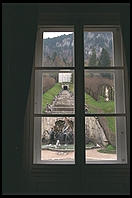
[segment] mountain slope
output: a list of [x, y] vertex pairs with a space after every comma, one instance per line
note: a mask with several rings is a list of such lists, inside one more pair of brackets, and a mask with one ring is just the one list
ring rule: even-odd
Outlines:
[[[43, 66], [63, 66], [73, 66], [73, 55], [74, 35], [72, 34], [68, 34], [70, 35], [62, 35], [57, 37], [45, 39], [43, 41]], [[103, 48], [106, 49], [109, 54], [110, 58], [112, 57], [112, 33], [110, 32], [84, 32], [84, 55], [85, 65], [88, 65], [90, 56], [91, 56], [93, 48], [95, 49], [96, 53], [96, 57], [99, 58], [101, 54]]]

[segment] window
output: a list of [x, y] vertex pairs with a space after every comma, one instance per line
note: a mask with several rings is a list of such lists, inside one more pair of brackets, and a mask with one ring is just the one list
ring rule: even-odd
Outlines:
[[33, 162], [39, 164], [74, 164], [83, 163], [87, 164], [91, 163], [95, 164], [104, 163], [108, 164], [113, 163], [127, 163], [126, 144], [126, 123], [125, 100], [124, 77], [125, 68], [123, 58], [123, 52], [120, 28], [119, 27], [75, 25], [76, 26], [61, 26], [57, 27], [53, 26], [40, 26], [37, 35], [34, 74], [34, 82], [35, 86], [34, 93], [34, 141]]

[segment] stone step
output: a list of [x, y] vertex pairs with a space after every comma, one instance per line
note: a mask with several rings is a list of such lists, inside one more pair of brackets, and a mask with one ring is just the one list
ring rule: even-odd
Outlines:
[[68, 98], [67, 99], [65, 98], [63, 99], [57, 99], [56, 102], [70, 102], [68, 101], [73, 102], [74, 102], [74, 99]]
[[63, 108], [67, 107], [71, 107], [74, 108], [74, 104], [68, 105], [70, 104], [54, 104], [54, 107], [57, 107], [55, 108], [60, 107], [65, 107]]
[[73, 111], [73, 107], [52, 107], [52, 111]]
[[63, 100], [61, 101], [57, 101], [53, 104], [56, 105], [69, 105], [69, 106], [74, 104], [74, 101], [69, 101], [71, 100], [67, 101], [69, 100], [65, 101]]
[[54, 107], [74, 107], [74, 103], [57, 103], [52, 106]]
[[55, 100], [57, 101], [64, 100], [74, 100], [74, 98], [70, 97], [59, 97]]
[[68, 91], [64, 90], [66, 91], [62, 91], [57, 97], [53, 103], [52, 108], [52, 109], [51, 113], [54, 114], [54, 113], [57, 114], [67, 114], [71, 113], [70, 114], [74, 113], [74, 99], [73, 95], [71, 95]]
[[52, 111], [52, 114], [72, 114], [76, 112], [73, 111]]

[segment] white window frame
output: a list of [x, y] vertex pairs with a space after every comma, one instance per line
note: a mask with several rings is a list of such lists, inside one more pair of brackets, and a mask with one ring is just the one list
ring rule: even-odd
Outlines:
[[[39, 71], [43, 70], [44, 68], [44, 71], [49, 70], [56, 70], [55, 66], [54, 68], [52, 68], [50, 67], [45, 70], [45, 67], [42, 67], [42, 59], [43, 41], [43, 32], [57, 31], [58, 32], [68, 32], [73, 31], [73, 26], [64, 26], [58, 27], [54, 26], [47, 26], [45, 27], [39, 27], [38, 29], [36, 42], [35, 59], [34, 72], [37, 68]], [[41, 137], [41, 121], [39, 121], [34, 124], [34, 132], [37, 127], [37, 131], [40, 131], [40, 133], [36, 135], [36, 138], [34, 138], [34, 151], [35, 155], [33, 157], [33, 163], [42, 164], [75, 164], [75, 160], [73, 161], [65, 161], [65, 162], [61, 160], [59, 161], [52, 161], [44, 160], [46, 161], [41, 160], [41, 141], [40, 143]], [[39, 87], [39, 89], [37, 89], [37, 92], [34, 92], [35, 97], [34, 98], [34, 110], [35, 114], [41, 117], [41, 113], [40, 114], [36, 112], [41, 112], [42, 99], [42, 78], [41, 71], [40, 74], [37, 75], [37, 80], [34, 79], [35, 85], [35, 87]], [[67, 73], [67, 69], [68, 67], [64, 68], [58, 67], [59, 70], [64, 69], [62, 71]], [[74, 58], [73, 61], [73, 67], [69, 67], [71, 69], [69, 70], [74, 70]], [[70, 116], [68, 115], [70, 117], [74, 117], [74, 114]], [[63, 117], [65, 116], [64, 114], [59, 117]], [[34, 73], [34, 77], [35, 77], [35, 73]], [[57, 116], [53, 116], [51, 117], [55, 117]], [[47, 118], [49, 116], [48, 114]]]
[[[116, 127], [117, 125], [117, 160], [99, 160], [93, 161], [95, 160], [85, 162], [84, 157], [85, 159], [85, 146], [84, 144], [80, 151], [81, 152], [81, 156], [79, 159], [78, 155], [79, 156], [76, 145], [75, 146], [75, 158], [76, 156], [75, 162], [57, 161], [53, 162], [49, 161], [43, 161], [40, 159], [41, 155], [40, 141], [41, 141], [41, 123], [37, 124], [34, 123], [34, 117], [45, 117], [45, 115], [35, 113], [36, 109], [40, 111], [41, 113], [41, 106], [42, 82], [42, 75], [38, 75], [37, 80], [37, 84], [34, 84], [35, 82], [35, 71], [38, 69], [42, 70], [45, 68], [41, 66], [42, 60], [42, 45], [43, 43], [42, 32], [46, 31], [59, 31], [58, 27], [60, 27], [60, 31], [62, 31], [62, 26], [42, 26], [42, 25], [38, 27], [38, 30], [36, 42], [35, 63], [33, 70], [33, 88], [34, 89], [34, 87], [39, 87], [38, 92], [36, 92], [36, 94], [34, 98], [34, 103], [35, 105], [33, 109], [33, 113], [32, 117], [33, 123], [33, 132], [37, 126], [37, 131], [40, 131], [40, 133], [37, 135], [34, 134], [32, 139], [33, 143], [33, 159], [32, 163], [35, 164], [78, 164], [81, 157], [82, 157], [82, 161], [79, 163], [90, 164], [127, 164], [127, 153], [126, 130], [126, 112], [112, 114], [117, 117]], [[123, 57], [123, 50], [121, 33], [120, 26], [116, 25], [110, 25], [106, 26], [98, 25], [94, 26], [90, 25], [81, 26], [82, 28], [83, 29], [79, 29], [80, 25], [78, 25], [74, 27], [75, 40], [74, 44], [75, 46], [75, 65], [81, 65], [82, 65], [83, 69], [82, 75], [86, 67], [85, 68], [84, 65], [83, 55], [84, 55], [82, 51], [83, 45], [81, 42], [82, 48], [77, 49], [80, 44], [78, 39], [80, 35], [83, 40], [82, 31], [90, 31], [88, 32], [95, 31], [101, 32], [108, 31], [113, 32], [114, 46], [114, 66], [116, 67], [110, 67], [105, 70], [110, 71], [108, 70], [113, 71], [121, 70], [124, 74], [125, 70], [125, 67]], [[117, 90], [119, 95], [115, 96], [117, 100], [120, 96], [124, 98], [123, 101], [124, 106], [125, 104], [125, 92], [126, 90], [123, 86], [122, 89]], [[119, 100], [118, 100], [118, 104], [117, 109], [122, 109], [122, 111], [127, 107], [123, 107]], [[79, 69], [81, 69], [77, 66], [75, 72], [75, 75], [79, 74]], [[84, 122], [85, 118], [86, 117], [93, 116], [95, 115], [86, 115], [84, 112], [83, 120]], [[77, 54], [78, 54], [82, 53], [80, 60], [77, 60]], [[97, 69], [96, 67], [94, 68], [87, 67], [87, 69], [92, 71]], [[75, 78], [75, 93], [76, 91], [77, 75]], [[67, 27], [67, 31], [69, 31], [68, 26], [64, 25], [64, 29]], [[76, 126], [77, 118], [76, 116], [75, 122], [75, 126]], [[121, 80], [121, 75], [117, 81]], [[83, 134], [83, 141], [84, 143], [84, 138], [85, 134]], [[99, 68], [98, 70], [105, 69], [105, 68]], [[75, 139], [77, 135], [75, 131]], [[122, 90], [123, 89], [124, 89], [124, 96]], [[35, 91], [34, 90], [33, 97], [35, 93]], [[120, 121], [119, 121], [118, 117], [120, 117]], [[84, 126], [85, 122], [84, 124], [83, 122], [83, 128]], [[77, 143], [75, 140], [75, 145]], [[81, 40], [82, 43], [84, 41], [82, 40]], [[81, 78], [84, 80], [84, 77]], [[71, 70], [73, 69], [71, 66]], [[76, 109], [76, 104], [75, 107]], [[105, 113], [104, 116], [106, 115]], [[123, 121], [124, 118], [124, 123]]]

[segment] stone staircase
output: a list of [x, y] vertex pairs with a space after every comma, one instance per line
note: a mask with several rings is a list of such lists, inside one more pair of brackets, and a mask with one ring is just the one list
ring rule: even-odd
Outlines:
[[[85, 129], [86, 137], [85, 135], [86, 142], [94, 142], [96, 147], [97, 148], [103, 145], [104, 146], [106, 146], [108, 143], [108, 141], [104, 132], [104, 130], [100, 124], [97, 118], [95, 117], [87, 117], [85, 121]], [[56, 97], [51, 105], [51, 111], [48, 113], [53, 114], [70, 114], [74, 113], [74, 98], [72, 93], [71, 93], [67, 90], [62, 90], [58, 96]], [[48, 119], [50, 118], [46, 118], [44, 119]], [[54, 120], [53, 122], [55, 122]], [[49, 127], [49, 124], [48, 125]]]
[[62, 90], [58, 96], [53, 102], [51, 106], [51, 110], [52, 108], [51, 113], [54, 114], [70, 114], [74, 113], [74, 98], [72, 93], [71, 93], [67, 90]]

